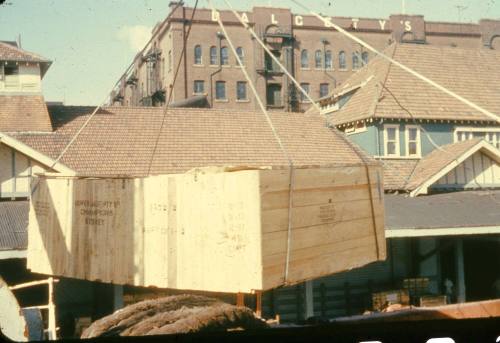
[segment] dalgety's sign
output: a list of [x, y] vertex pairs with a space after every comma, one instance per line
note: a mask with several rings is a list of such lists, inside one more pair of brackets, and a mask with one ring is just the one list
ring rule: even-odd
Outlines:
[[[295, 15], [293, 21], [296, 26], [304, 26], [304, 17], [300, 15]], [[363, 21], [358, 18], [352, 18], [352, 28], [356, 30], [362, 25]], [[404, 26], [404, 30], [408, 32], [412, 31], [412, 24], [410, 20], [406, 20], [399, 23]], [[279, 22], [276, 17], [275, 13], [269, 13], [269, 19], [270, 23], [275, 25], [279, 25]], [[383, 19], [379, 19], [378, 22], [380, 30], [385, 30], [388, 21]], [[218, 11], [212, 11], [211, 17], [212, 21], [218, 21], [220, 14]], [[242, 20], [246, 23], [249, 23], [249, 19], [246, 12], [242, 12], [241, 15]], [[324, 27], [332, 27], [331, 23], [332, 19], [327, 17], [324, 23], [323, 22]], [[371, 22], [374, 19], [370, 19]]]

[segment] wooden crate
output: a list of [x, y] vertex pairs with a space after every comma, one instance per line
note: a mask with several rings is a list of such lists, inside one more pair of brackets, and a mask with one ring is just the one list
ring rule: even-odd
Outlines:
[[410, 300], [408, 290], [404, 289], [399, 290], [395, 290], [382, 292], [372, 293], [372, 306], [374, 311], [380, 311], [388, 305], [393, 304], [410, 305]]
[[428, 296], [423, 296], [419, 298], [419, 306], [422, 307], [433, 307], [447, 305], [447, 296], [445, 295], [426, 295]]
[[[83, 178], [43, 175], [32, 197], [30, 213], [28, 255], [28, 268], [39, 273], [121, 284], [219, 292], [249, 292], [274, 288], [284, 284], [288, 239], [289, 193], [290, 171], [285, 169], [237, 170], [205, 168], [184, 174], [154, 176], [143, 178]], [[295, 169], [292, 199], [289, 274], [287, 283], [291, 284], [362, 266], [386, 257], [381, 169], [378, 164], [367, 169], [363, 166]]]

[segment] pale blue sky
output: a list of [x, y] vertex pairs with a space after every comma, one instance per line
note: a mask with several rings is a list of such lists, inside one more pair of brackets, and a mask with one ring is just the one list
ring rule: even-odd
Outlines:
[[[45, 98], [49, 101], [63, 101], [70, 105], [96, 105], [102, 102], [116, 81], [131, 61], [145, 37], [153, 26], [167, 15], [169, 0], [7, 0], [0, 8], [0, 40], [14, 40], [21, 33], [22, 47], [53, 60], [53, 64], [45, 76], [43, 85]], [[407, 13], [424, 15], [426, 20], [443, 21], [459, 21], [459, 11], [457, 6], [464, 6], [461, 16], [462, 22], [476, 22], [482, 18], [500, 19], [500, 0], [406, 0]], [[326, 15], [339, 16], [372, 17], [387, 17], [392, 14], [401, 12], [402, 0], [330, 0], [302, 1]], [[255, 5], [271, 5], [281, 7], [290, 7], [294, 13], [304, 13], [288, 0], [258, 0], [254, 1], [242, 0], [231, 0], [238, 9], [250, 9]], [[224, 8], [222, 0], [214, 0], [217, 7]], [[208, 7], [206, 0], [200, 0], [201, 7]], [[187, 0], [187, 4], [192, 6], [195, 0]]]

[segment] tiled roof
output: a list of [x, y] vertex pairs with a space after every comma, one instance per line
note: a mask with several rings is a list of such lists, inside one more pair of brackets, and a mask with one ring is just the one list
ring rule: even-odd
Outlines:
[[413, 190], [419, 187], [420, 185], [439, 172], [445, 167], [460, 157], [476, 145], [481, 142], [482, 139], [478, 138], [479, 139], [468, 140], [446, 145], [434, 150], [429, 154], [420, 160], [406, 186], [406, 190]]
[[[368, 80], [341, 109], [333, 113], [331, 121], [336, 125], [369, 118], [408, 119], [414, 118], [421, 119], [466, 120], [492, 121], [492, 119], [431, 86], [380, 57], [376, 57], [332, 93], [337, 94], [357, 83]], [[500, 86], [500, 52], [487, 49], [471, 49], [411, 44], [392, 44], [384, 52], [396, 60], [491, 112], [500, 116], [500, 97], [498, 93]], [[390, 92], [398, 99], [400, 106], [394, 99]], [[410, 111], [411, 117], [406, 110]]]
[[51, 132], [52, 128], [49, 114], [42, 95], [0, 95], [0, 132], [7, 132], [34, 131], [41, 132]]
[[[157, 150], [151, 165], [151, 174], [184, 172], [195, 167], [231, 165], [255, 166], [288, 166], [287, 161], [262, 113], [246, 111], [181, 108], [169, 110], [160, 133], [164, 109], [141, 107], [108, 107], [100, 110], [63, 157], [61, 162], [83, 175], [147, 175], [155, 144], [158, 138]], [[363, 163], [361, 157], [370, 162], [375, 162], [358, 148], [354, 148], [344, 135], [335, 129], [328, 128], [322, 117], [293, 113], [271, 112], [272, 121], [293, 161], [296, 166], [336, 164], [342, 165]], [[36, 149], [54, 158], [58, 154], [94, 108], [59, 108], [59, 116], [53, 112], [55, 133], [46, 135], [20, 134], [13, 136]]]
[[382, 159], [384, 174], [384, 188], [387, 190], [406, 190], [406, 185], [409, 181], [416, 167], [420, 160], [414, 159]]
[[0, 41], [0, 61], [12, 61], [35, 62], [50, 62], [49, 60], [39, 55], [22, 49], [9, 43]]
[[28, 224], [29, 202], [27, 201], [0, 201], [0, 250], [19, 250], [27, 248], [27, 228]]

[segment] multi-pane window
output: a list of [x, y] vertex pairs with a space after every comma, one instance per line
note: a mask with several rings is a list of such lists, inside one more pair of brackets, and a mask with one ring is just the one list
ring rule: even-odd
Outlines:
[[242, 47], [237, 47], [236, 50], [236, 52], [242, 64], [243, 66], [244, 64], [244, 51]]
[[359, 53], [360, 52], [353, 52], [352, 57], [352, 69], [355, 70], [360, 68]]
[[216, 84], [216, 99], [219, 100], [226, 100], [226, 85], [225, 81], [217, 81]]
[[[310, 94], [310, 84], [308, 83], [301, 83], [300, 85], [303, 90], [308, 94]], [[303, 102], [308, 102], [308, 98], [304, 95], [304, 93], [300, 91], [300, 101]]]
[[413, 126], [407, 125], [406, 128], [406, 148], [407, 156], [414, 157], [420, 157], [421, 153], [420, 132], [420, 128], [417, 126]]
[[333, 59], [331, 50], [327, 50], [325, 53], [325, 68], [330, 70], [333, 69]]
[[309, 66], [308, 54], [308, 50], [305, 49], [301, 51], [301, 68], [308, 68]]
[[203, 64], [202, 63], [202, 48], [200, 45], [196, 45], [194, 49], [194, 64], [199, 65]]
[[342, 70], [347, 70], [346, 55], [344, 51], [340, 51], [339, 54], [339, 69]]
[[481, 138], [487, 141], [500, 150], [500, 129], [490, 129], [478, 128], [462, 127], [455, 130], [455, 142], [474, 139]]
[[202, 80], [195, 80], [194, 82], [194, 86], [193, 93], [196, 94], [203, 94], [204, 92], [204, 81]]
[[227, 47], [222, 47], [221, 50], [221, 64], [224, 65], [228, 65], [229, 63], [229, 51]]
[[217, 48], [215, 46], [211, 46], [213, 47], [210, 47], [210, 65], [217, 65]]
[[385, 156], [400, 156], [399, 139], [399, 125], [384, 125], [384, 140]]
[[238, 81], [237, 84], [237, 100], [243, 101], [241, 100], [247, 100], [247, 83], [243, 81]]
[[322, 54], [321, 50], [316, 50], [315, 55], [315, 68], [319, 69], [323, 68]]
[[362, 60], [362, 64], [363, 66], [368, 64], [369, 56], [368, 52], [363, 52], [361, 56]]
[[327, 96], [329, 92], [329, 84], [327, 83], [323, 83], [321, 84], [320, 85], [320, 98]]

